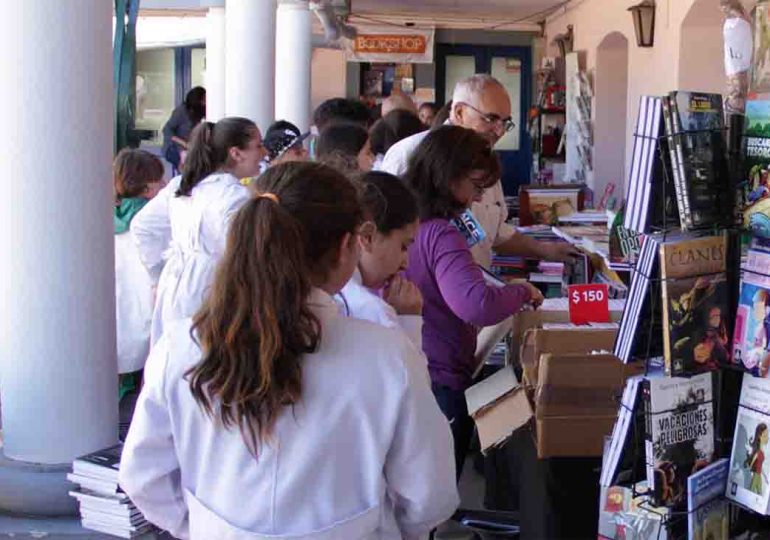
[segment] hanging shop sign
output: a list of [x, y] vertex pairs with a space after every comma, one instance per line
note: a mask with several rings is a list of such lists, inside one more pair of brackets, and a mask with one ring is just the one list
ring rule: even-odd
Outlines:
[[396, 28], [387, 28], [382, 31], [374, 30], [360, 30], [357, 36], [353, 39], [345, 39], [346, 56], [349, 61], [364, 62], [393, 63], [433, 63], [434, 30], [407, 28], [403, 30]]

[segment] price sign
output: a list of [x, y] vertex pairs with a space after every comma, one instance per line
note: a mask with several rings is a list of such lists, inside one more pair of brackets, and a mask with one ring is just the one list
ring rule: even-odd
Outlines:
[[569, 285], [568, 292], [570, 321], [574, 324], [586, 324], [591, 322], [602, 323], [610, 322], [609, 304], [608, 297], [608, 286], [605, 284], [588, 284], [586, 285]]

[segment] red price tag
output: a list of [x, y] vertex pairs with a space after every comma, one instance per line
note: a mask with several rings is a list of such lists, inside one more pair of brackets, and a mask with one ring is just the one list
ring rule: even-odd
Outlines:
[[570, 285], [568, 288], [569, 308], [570, 320], [573, 324], [585, 324], [593, 322], [600, 323], [605, 323], [610, 322], [610, 318], [608, 296], [608, 286], [605, 284], [588, 284], [586, 285]]

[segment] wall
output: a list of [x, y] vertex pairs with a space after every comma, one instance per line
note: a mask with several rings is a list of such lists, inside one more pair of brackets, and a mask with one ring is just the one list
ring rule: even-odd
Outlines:
[[338, 49], [322, 48], [313, 48], [311, 64], [311, 112], [324, 100], [335, 97], [344, 97], [346, 93], [347, 68], [343, 50]]
[[723, 93], [725, 88], [723, 67], [723, 63], [713, 61], [714, 58], [722, 59], [723, 51], [723, 40], [720, 34], [715, 40], [714, 29], [723, 27], [723, 16], [718, 3], [710, 0], [698, 0], [685, 18], [682, 24], [679, 53], [680, 54], [679, 89], [686, 90], [696, 90]]
[[[700, 41], [690, 41], [685, 46], [684, 56], [681, 52], [682, 26], [690, 12], [718, 5], [718, 0], [657, 0], [654, 48], [641, 48], [637, 46], [631, 14], [627, 11], [630, 6], [637, 4], [639, 0], [574, 0], [547, 19], [545, 30], [548, 45], [547, 52], [548, 56], [558, 56], [558, 48], [551, 43], [555, 35], [566, 32], [568, 25], [573, 25], [575, 51], [586, 51], [586, 70], [595, 75], [598, 48], [603, 39], [612, 32], [620, 32], [629, 41], [629, 65], [627, 107], [625, 179], [630, 161], [631, 143], [631, 131], [637, 115], [639, 98], [643, 95], [663, 94], [680, 87], [680, 72], [690, 79], [685, 62], [692, 62], [691, 53], [698, 56], [699, 85], [720, 91], [724, 89], [724, 78], [722, 74], [721, 33], [721, 22], [708, 33], [708, 40], [702, 24], [692, 35]], [[696, 21], [704, 22], [711, 20], [706, 17], [694, 16]], [[753, 4], [753, 0], [742, 0], [745, 5]], [[704, 41], [709, 43], [704, 50]]]

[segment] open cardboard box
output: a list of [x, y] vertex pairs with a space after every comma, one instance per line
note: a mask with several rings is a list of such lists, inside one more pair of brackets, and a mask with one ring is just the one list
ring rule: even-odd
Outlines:
[[526, 354], [538, 354], [536, 363], [540, 365], [538, 381], [526, 387], [519, 384], [511, 367], [507, 367], [466, 391], [469, 413], [476, 423], [483, 451], [502, 443], [516, 430], [533, 420], [538, 457], [597, 457], [602, 455], [604, 437], [610, 433], [618, 412], [619, 400], [627, 377], [638, 372], [639, 367], [622, 364], [618, 358], [610, 354], [591, 354], [593, 350], [611, 349], [616, 331], [591, 329], [579, 330], [553, 330], [531, 329], [529, 333], [534, 341], [533, 351]]

